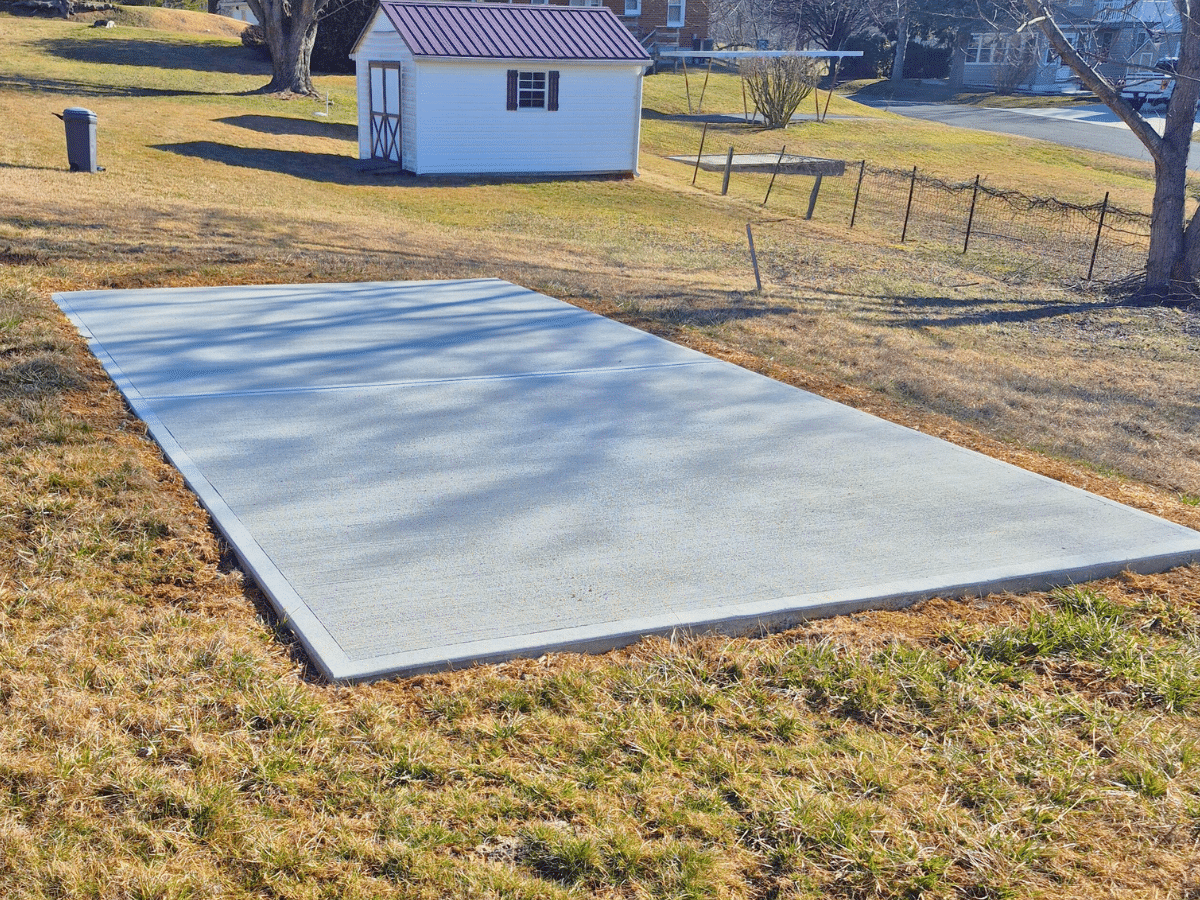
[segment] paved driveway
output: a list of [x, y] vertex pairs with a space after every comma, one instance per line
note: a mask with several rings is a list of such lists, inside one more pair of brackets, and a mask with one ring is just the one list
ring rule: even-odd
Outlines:
[[501, 281], [276, 286], [81, 292], [55, 296], [325, 675], [354, 680], [567, 649], [600, 650], [649, 634], [711, 627], [738, 633], [866, 607], [903, 605], [922, 597], [1048, 586], [1115, 573], [1127, 566], [1148, 572], [1200, 557], [1200, 534], [881, 420]]
[[[1104, 104], [1065, 108], [1050, 108], [1000, 109], [947, 103], [871, 100], [855, 99], [877, 108], [886, 108], [898, 114], [954, 126], [1021, 136], [1078, 148], [1109, 153], [1149, 162], [1151, 158], [1144, 146]], [[1148, 116], [1149, 121], [1161, 131], [1163, 120], [1161, 116]]]

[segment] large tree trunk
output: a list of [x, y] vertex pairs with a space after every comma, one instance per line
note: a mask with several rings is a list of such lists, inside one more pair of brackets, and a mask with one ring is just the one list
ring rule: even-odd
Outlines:
[[1149, 297], [1161, 298], [1195, 291], [1200, 267], [1200, 224], [1195, 219], [1184, 229], [1187, 165], [1200, 90], [1200, 3], [1186, 3], [1176, 0], [1182, 27], [1179, 56], [1163, 132], [1161, 137], [1140, 114], [1098, 70], [1088, 64], [1068, 41], [1042, 0], [1026, 0], [1030, 12], [1048, 38], [1055, 51], [1079, 76], [1082, 83], [1119, 116], [1148, 149], [1154, 161], [1156, 179], [1144, 291]]
[[312, 84], [310, 63], [312, 47], [315, 42], [317, 26], [315, 21], [302, 31], [296, 27], [289, 33], [280, 37], [278, 51], [272, 46], [272, 78], [270, 83], [262, 90], [266, 93], [290, 93], [315, 96], [316, 92]]
[[899, 14], [897, 21], [897, 38], [890, 80], [893, 86], [899, 86], [902, 80], [908, 39], [908, 24], [907, 9]]
[[317, 95], [311, 80], [311, 54], [317, 32], [318, 15], [329, 0], [249, 0], [249, 5], [260, 21], [272, 60], [272, 79], [261, 91], [265, 93], [288, 95], [293, 94], [311, 96]]

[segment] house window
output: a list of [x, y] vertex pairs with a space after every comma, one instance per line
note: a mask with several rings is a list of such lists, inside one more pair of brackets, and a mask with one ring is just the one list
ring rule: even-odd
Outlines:
[[602, 0], [569, 0], [569, 5], [572, 7], [599, 7], [603, 5]]
[[965, 62], [971, 64], [991, 64], [994, 60], [995, 46], [997, 42], [995, 34], [972, 34], [966, 53]]
[[524, 72], [517, 70], [507, 70], [507, 109], [511, 111], [521, 109], [545, 109], [552, 112], [559, 110], [559, 71], [539, 72]]
[[686, 0], [668, 0], [666, 25], [669, 27], [680, 27], [684, 25], [685, 8]]
[[641, 13], [641, 0], [625, 0], [624, 9], [624, 16], [639, 16]]

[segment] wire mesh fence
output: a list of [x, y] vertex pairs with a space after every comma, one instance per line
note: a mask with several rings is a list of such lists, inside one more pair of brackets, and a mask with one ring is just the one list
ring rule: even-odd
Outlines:
[[[988, 256], [993, 264], [1011, 273], [1068, 279], [1117, 280], [1144, 268], [1149, 246], [1150, 215], [1111, 205], [1106, 195], [1089, 206], [990, 186], [977, 176], [963, 181], [946, 180], [915, 169], [903, 170], [863, 163], [847, 165], [843, 178], [825, 178], [818, 187], [816, 205], [811, 205], [814, 179], [801, 176], [780, 176], [769, 197], [770, 206], [804, 214], [811, 208], [813, 218], [823, 222], [842, 221], [852, 228], [869, 230], [888, 240], [941, 244], [967, 254]], [[746, 174], [734, 176], [748, 196], [766, 186], [765, 175]]]
[[1120, 209], [1105, 199], [1091, 205], [1075, 204], [1057, 199], [1031, 196], [1018, 191], [999, 189], [981, 182], [978, 177], [970, 181], [952, 182], [918, 172], [875, 167], [865, 163], [858, 168], [862, 177], [856, 186], [857, 207], [852, 213], [856, 225], [870, 221], [877, 227], [899, 222], [900, 240], [916, 239], [961, 246], [962, 252], [986, 252], [1008, 259], [1011, 263], [1061, 277], [1108, 279], [1119, 278], [1143, 267], [1148, 249], [1150, 217], [1142, 213]]

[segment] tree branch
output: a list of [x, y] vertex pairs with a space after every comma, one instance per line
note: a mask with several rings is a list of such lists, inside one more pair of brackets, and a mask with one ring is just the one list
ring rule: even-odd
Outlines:
[[1161, 137], [1154, 129], [1126, 99], [1122, 97], [1117, 89], [1082, 57], [1066, 38], [1046, 4], [1040, 0], [1026, 0], [1026, 4], [1033, 19], [1025, 23], [1023, 28], [1035, 22], [1047, 37], [1054, 50], [1079, 77], [1084, 86], [1095, 93], [1100, 100], [1116, 113], [1146, 147], [1156, 162], [1162, 162], [1163, 150]]

